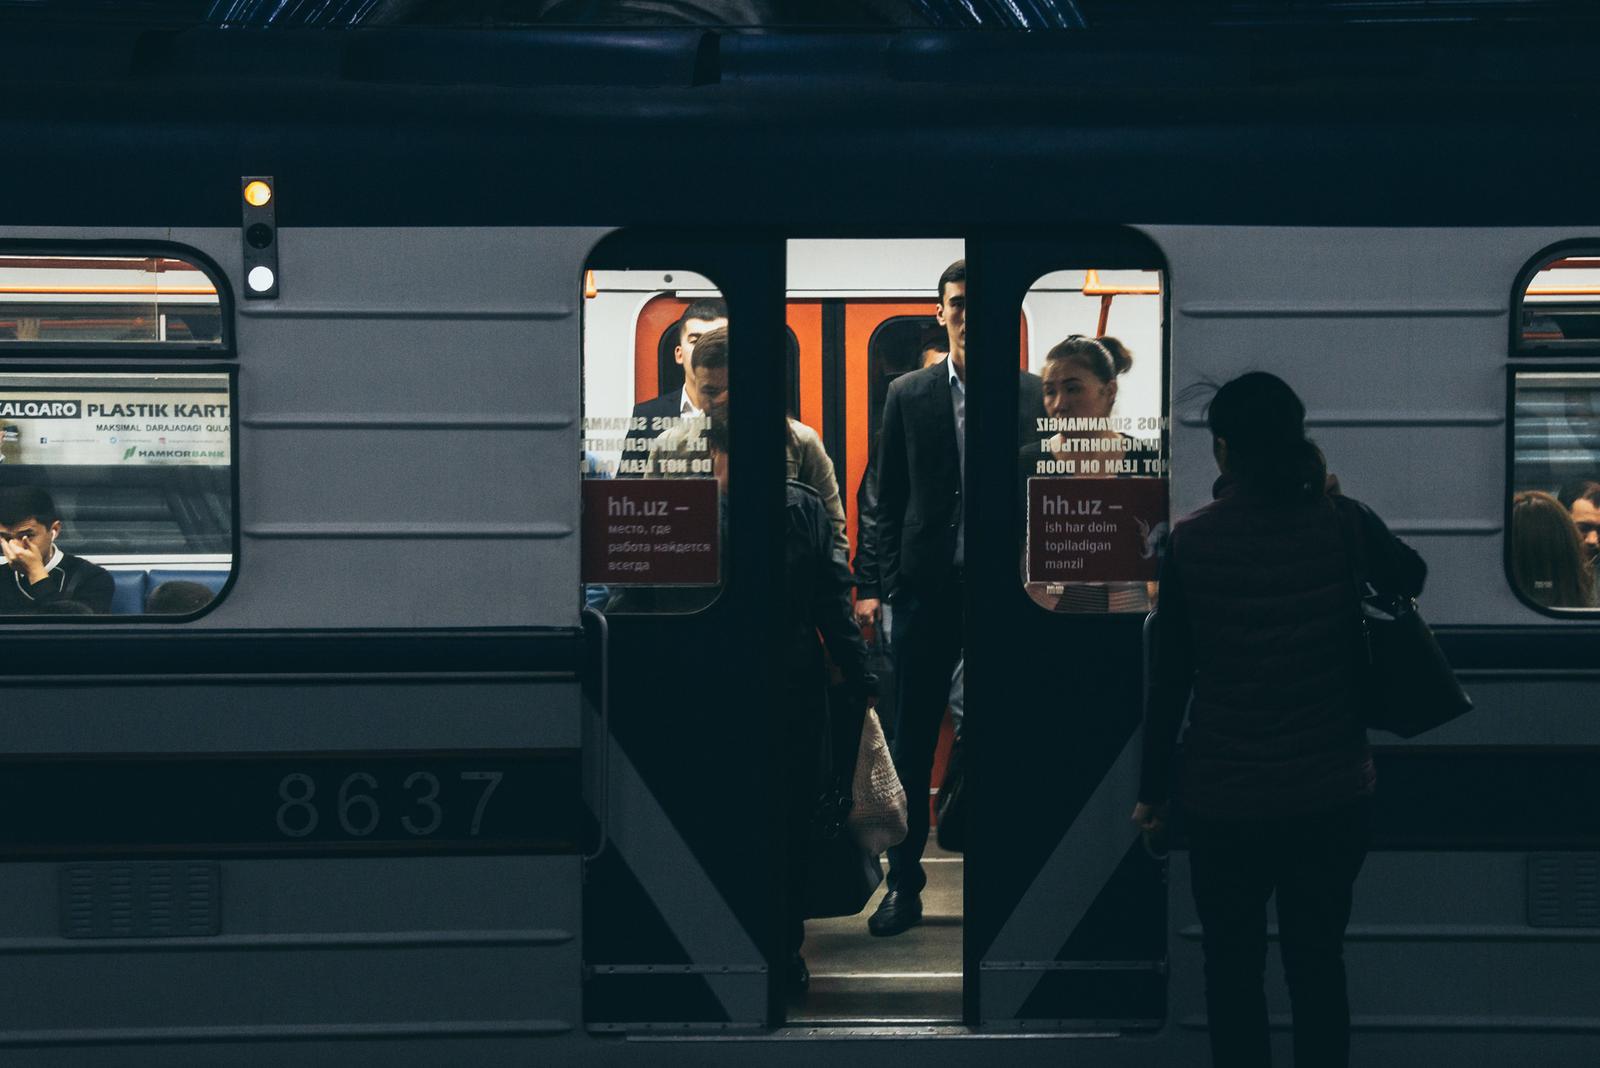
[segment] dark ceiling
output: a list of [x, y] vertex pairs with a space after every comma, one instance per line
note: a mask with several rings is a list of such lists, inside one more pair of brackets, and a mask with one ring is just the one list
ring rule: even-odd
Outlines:
[[1592, 3], [1557, 0], [1149, 0], [0, 0], [0, 20], [74, 24], [192, 27], [201, 25], [291, 29], [402, 26], [477, 28], [552, 26], [888, 28], [1031, 30], [1129, 29], [1180, 26], [1241, 27], [1341, 23], [1424, 23], [1504, 21], [1551, 23], [1600, 19]]

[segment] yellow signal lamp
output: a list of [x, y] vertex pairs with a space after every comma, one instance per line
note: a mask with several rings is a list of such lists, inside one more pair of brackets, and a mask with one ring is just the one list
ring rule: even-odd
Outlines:
[[243, 195], [246, 202], [252, 206], [258, 208], [266, 206], [272, 198], [273, 192], [271, 185], [264, 181], [258, 179], [248, 182], [243, 191]]

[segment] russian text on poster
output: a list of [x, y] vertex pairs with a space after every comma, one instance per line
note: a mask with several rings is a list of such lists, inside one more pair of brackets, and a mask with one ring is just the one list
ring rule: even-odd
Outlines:
[[710, 478], [677, 479], [592, 479], [582, 482], [584, 516], [582, 566], [584, 583], [611, 585], [716, 585], [719, 581], [718, 482]]

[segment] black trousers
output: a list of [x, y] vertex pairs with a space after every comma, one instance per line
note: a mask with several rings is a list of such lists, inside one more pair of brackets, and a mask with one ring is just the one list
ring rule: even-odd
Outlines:
[[1267, 950], [1266, 901], [1276, 893], [1281, 954], [1293, 1012], [1295, 1067], [1344, 1066], [1349, 1062], [1350, 1019], [1342, 945], [1351, 910], [1353, 883], [1365, 859], [1371, 836], [1371, 801], [1364, 800], [1326, 812], [1303, 817], [1248, 822], [1213, 820], [1187, 810], [1193, 893], [1203, 930], [1207, 1010], [1213, 1062], [1219, 1068], [1265, 1068], [1271, 1061], [1263, 977]]
[[920, 893], [927, 880], [920, 861], [929, 832], [929, 793], [933, 759], [956, 665], [963, 658], [963, 583], [958, 569], [937, 589], [930, 592], [898, 590], [893, 601], [892, 640], [896, 674], [897, 715], [892, 751], [895, 768], [905, 790], [908, 806], [908, 833], [903, 842], [889, 849], [888, 889]]

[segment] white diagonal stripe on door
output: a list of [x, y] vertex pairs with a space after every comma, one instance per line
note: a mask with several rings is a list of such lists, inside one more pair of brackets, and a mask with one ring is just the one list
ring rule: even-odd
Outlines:
[[[1137, 789], [1141, 735], [1136, 730], [1077, 815], [983, 957], [983, 964], [1048, 960], [1067, 942], [1123, 859], [1136, 832], [1129, 820]], [[980, 980], [980, 1018], [985, 1021], [1013, 1021], [1045, 972], [1008, 973], [1008, 979], [996, 982], [999, 972], [984, 974]]]

